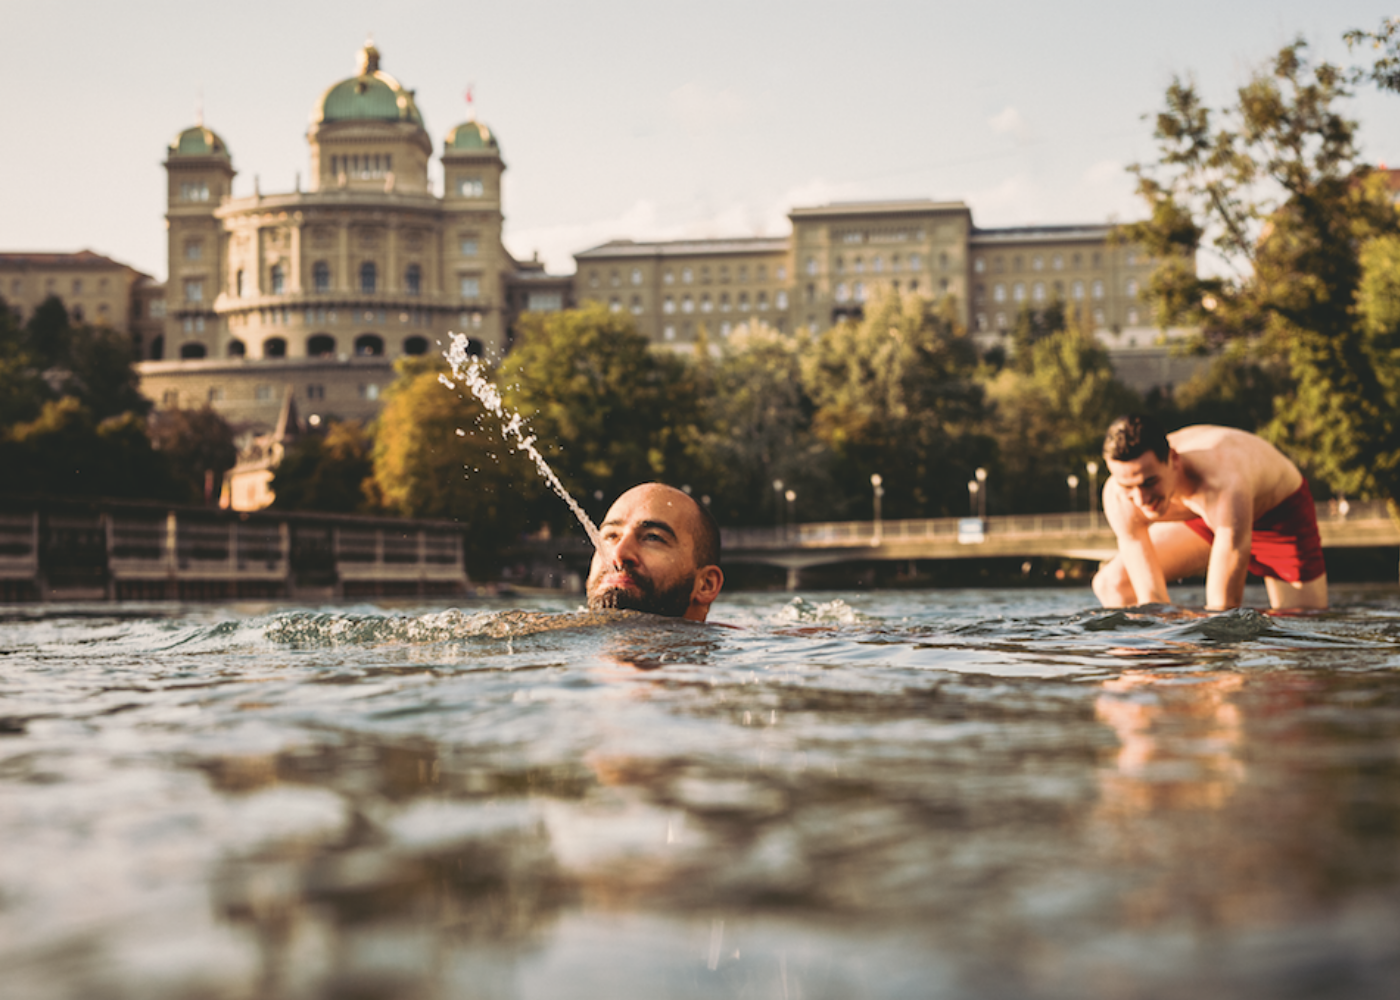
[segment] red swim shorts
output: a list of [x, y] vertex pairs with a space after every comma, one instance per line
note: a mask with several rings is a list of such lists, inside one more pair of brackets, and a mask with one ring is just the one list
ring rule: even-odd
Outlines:
[[[1322, 576], [1326, 570], [1316, 517], [1315, 506], [1306, 479], [1297, 491], [1259, 518], [1253, 525], [1248, 572], [1257, 576], [1274, 578], [1290, 582], [1306, 582]], [[1202, 519], [1196, 518], [1183, 523], [1208, 542], [1213, 542], [1214, 532]]]

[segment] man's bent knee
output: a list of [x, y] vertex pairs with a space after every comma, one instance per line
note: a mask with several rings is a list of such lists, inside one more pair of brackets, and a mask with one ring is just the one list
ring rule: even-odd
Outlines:
[[1100, 566], [1092, 581], [1092, 589], [1102, 605], [1109, 608], [1128, 607], [1137, 604], [1136, 594], [1132, 586], [1131, 581], [1120, 558], [1116, 557]]

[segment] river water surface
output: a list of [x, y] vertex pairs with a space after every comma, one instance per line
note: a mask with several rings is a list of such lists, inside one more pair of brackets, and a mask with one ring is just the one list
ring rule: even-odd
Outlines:
[[1337, 610], [1303, 617], [1098, 611], [1086, 591], [984, 591], [819, 595], [724, 595], [712, 617], [737, 629], [580, 612], [576, 599], [295, 609], [265, 605], [0, 608], [0, 995], [19, 998], [321, 998], [1392, 997], [1400, 994], [1400, 596], [1393, 587], [1336, 591]]

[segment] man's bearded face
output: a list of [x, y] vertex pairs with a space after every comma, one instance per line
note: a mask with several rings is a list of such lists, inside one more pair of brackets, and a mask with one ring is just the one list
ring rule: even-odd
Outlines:
[[682, 617], [689, 607], [696, 578], [694, 572], [678, 580], [669, 587], [658, 589], [656, 583], [642, 572], [639, 567], [633, 566], [625, 569], [602, 571], [596, 569], [590, 576], [587, 587], [588, 605], [591, 610], [610, 609], [631, 610], [672, 617]]

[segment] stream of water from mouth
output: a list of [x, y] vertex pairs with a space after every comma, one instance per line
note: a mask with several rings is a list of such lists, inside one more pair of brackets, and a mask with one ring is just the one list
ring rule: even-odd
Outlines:
[[501, 434], [506, 441], [529, 456], [543, 479], [566, 504], [580, 522], [595, 550], [599, 543], [598, 530], [587, 514], [564, 486], [535, 446], [536, 437], [529, 432], [523, 417], [517, 410], [509, 412], [497, 388], [488, 376], [481, 358], [468, 354], [468, 337], [454, 333], [445, 356], [452, 370], [452, 378], [442, 374], [439, 379], [448, 389], [457, 389], [460, 385], [466, 387], [501, 424]]

